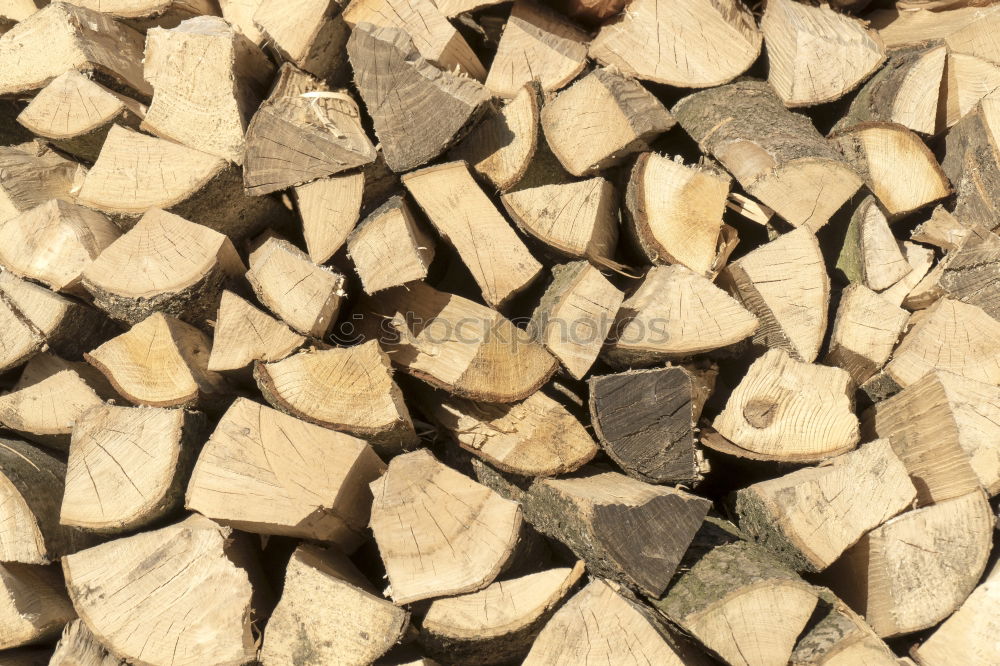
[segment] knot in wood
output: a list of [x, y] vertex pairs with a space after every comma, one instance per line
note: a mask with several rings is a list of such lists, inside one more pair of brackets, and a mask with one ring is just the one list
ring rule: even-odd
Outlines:
[[777, 413], [778, 403], [771, 399], [754, 399], [747, 403], [743, 410], [744, 417], [751, 426], [758, 429], [764, 429], [772, 424]]

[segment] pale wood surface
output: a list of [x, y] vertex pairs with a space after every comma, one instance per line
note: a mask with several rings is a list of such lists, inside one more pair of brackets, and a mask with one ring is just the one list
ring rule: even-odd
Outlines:
[[0, 649], [7, 649], [46, 641], [58, 635], [65, 624], [75, 618], [76, 614], [67, 596], [64, 584], [58, 570], [52, 567], [6, 562], [0, 565]]
[[6, 221], [21, 213], [39, 206], [52, 199], [59, 198], [72, 201], [74, 197], [75, 179], [80, 174], [79, 165], [48, 150], [23, 150], [16, 146], [0, 148], [0, 221]]
[[255, 361], [273, 362], [285, 358], [306, 341], [305, 337], [294, 332], [286, 325], [262, 311], [231, 291], [226, 290], [221, 293], [219, 308], [216, 317], [211, 352], [207, 366], [210, 371], [223, 371], [240, 370], [248, 367]]
[[860, 283], [876, 291], [888, 289], [910, 273], [911, 268], [903, 253], [901, 246], [894, 236], [883, 208], [873, 196], [866, 196], [852, 214], [842, 248], [836, 265], [852, 283]]
[[67, 623], [57, 644], [52, 654], [50, 666], [121, 666], [122, 662], [118, 659], [112, 656], [104, 646], [100, 644], [91, 632], [81, 620], [77, 618]]
[[847, 371], [856, 385], [860, 385], [881, 369], [888, 360], [908, 320], [909, 313], [863, 285], [855, 283], [843, 290], [834, 323], [828, 352], [824, 360], [826, 364], [837, 366]]
[[317, 265], [326, 262], [342, 247], [359, 218], [365, 186], [365, 177], [363, 173], [336, 174], [293, 188], [294, 197], [302, 223], [303, 234], [309, 256]]
[[435, 243], [427, 231], [416, 220], [411, 206], [406, 199], [394, 196], [367, 217], [352, 233], [347, 242], [347, 251], [361, 280], [364, 291], [369, 294], [425, 278], [430, 264], [435, 255]]
[[316, 76], [336, 80], [346, 80], [349, 74], [343, 48], [349, 36], [349, 29], [340, 10], [342, 5], [334, 0], [260, 0], [253, 14], [253, 22], [283, 59]]
[[48, 447], [64, 451], [69, 448], [71, 432], [77, 419], [91, 407], [99, 406], [104, 403], [92, 384], [73, 369], [64, 369], [48, 375], [38, 381], [21, 386], [15, 385], [14, 390], [0, 397], [0, 425], [19, 433], [26, 438]]

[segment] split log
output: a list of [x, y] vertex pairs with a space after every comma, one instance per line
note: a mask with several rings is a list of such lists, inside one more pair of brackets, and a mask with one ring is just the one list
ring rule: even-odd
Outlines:
[[855, 385], [859, 386], [878, 372], [888, 360], [908, 320], [909, 313], [861, 284], [851, 284], [842, 293], [834, 324], [828, 351], [824, 363], [842, 368], [848, 372]]
[[246, 276], [259, 300], [295, 330], [304, 335], [321, 339], [326, 335], [336, 318], [341, 299], [345, 294], [343, 289], [344, 277], [338, 273], [314, 264], [307, 255], [289, 242], [272, 237], [251, 253], [249, 259], [250, 268]]
[[852, 214], [842, 248], [836, 265], [851, 282], [863, 284], [875, 291], [885, 290], [898, 282], [911, 272], [911, 268], [890, 228], [885, 212], [873, 196], [866, 196]]
[[984, 230], [980, 227], [974, 227], [965, 223], [945, 209], [942, 205], [938, 205], [933, 210], [928, 220], [918, 225], [911, 233], [911, 240], [935, 246], [947, 252], [957, 249], [968, 236], [974, 232], [980, 235]]
[[215, 327], [211, 352], [207, 366], [208, 370], [217, 372], [245, 370], [255, 361], [271, 362], [282, 360], [306, 342], [306, 338], [294, 332], [287, 326], [254, 306], [239, 296], [227, 290], [222, 292], [218, 313], [215, 319]]
[[941, 105], [944, 109], [942, 122], [939, 130], [944, 130], [955, 125], [960, 119], [973, 110], [978, 103], [985, 98], [994, 98], [993, 92], [1000, 84], [1000, 67], [995, 63], [971, 55], [959, 53], [949, 53], [945, 69], [946, 78], [943, 85]]
[[536, 637], [579, 581], [584, 571], [583, 562], [578, 562], [571, 568], [557, 568], [497, 582], [476, 593], [432, 601], [421, 623], [420, 641], [431, 655], [447, 661], [460, 661], [491, 666], [521, 661], [533, 647]]
[[945, 156], [941, 166], [953, 185], [957, 196], [953, 213], [966, 224], [992, 230], [997, 226], [996, 218], [1000, 211], [1000, 202], [995, 189], [1000, 180], [1000, 158], [993, 130], [1000, 116], [1000, 105], [996, 100], [984, 99], [947, 133], [945, 144]]
[[0, 38], [0, 94], [7, 95], [36, 91], [46, 86], [56, 77], [71, 69], [90, 74], [100, 83], [125, 94], [147, 99], [152, 92], [151, 86], [144, 80], [141, 65], [143, 59], [144, 41], [142, 34], [97, 11], [61, 2], [54, 2], [24, 19]]
[[250, 627], [255, 611], [247, 570], [239, 565], [249, 559], [245, 540], [231, 539], [231, 531], [197, 515], [170, 526], [118, 539], [62, 558], [68, 592], [79, 615], [98, 639], [118, 658], [141, 664], [201, 664], [237, 665], [255, 659], [257, 650]]
[[182, 22], [195, 17], [218, 13], [217, 4], [209, 0], [110, 0], [71, 0], [73, 4], [106, 14], [144, 33], [149, 29], [158, 27], [173, 28]]
[[375, 499], [372, 507], [371, 524], [387, 573], [392, 598], [398, 604], [477, 591], [492, 583], [511, 557], [518, 543], [522, 525], [521, 509], [517, 503], [503, 498], [495, 492], [442, 464], [426, 448], [395, 457], [383, 476], [370, 484]]
[[347, 242], [348, 253], [360, 278], [364, 291], [369, 294], [426, 278], [429, 266], [435, 255], [434, 240], [417, 222], [407, 201], [401, 197], [395, 195], [367, 217], [352, 233]]
[[46, 139], [59, 149], [86, 161], [96, 161], [111, 126], [118, 124], [134, 129], [138, 128], [146, 112], [146, 107], [138, 102], [97, 83], [75, 69], [71, 69], [55, 78], [39, 92], [17, 117], [18, 122], [34, 134]]
[[857, 450], [831, 459], [825, 465], [795, 471], [780, 477], [754, 484], [736, 493], [735, 510], [739, 517], [739, 526], [753, 540], [795, 570], [821, 571], [831, 565], [844, 551], [855, 543], [867, 532], [909, 508], [918, 494], [908, 475], [908, 469], [895, 454], [887, 439], [881, 439], [864, 445]]
[[417, 438], [401, 392], [393, 380], [389, 359], [374, 340], [354, 347], [299, 352], [281, 361], [270, 363], [255, 362], [254, 376], [265, 399], [275, 408], [308, 422], [364, 438], [382, 455], [390, 456], [415, 443]]
[[758, 329], [758, 318], [707, 278], [679, 265], [652, 267], [639, 287], [621, 306], [607, 352], [608, 359], [617, 365], [646, 366], [668, 360], [681, 359], [735, 344], [754, 334]]
[[911, 292], [921, 281], [931, 268], [934, 260], [934, 250], [909, 242], [902, 242], [901, 246], [903, 254], [910, 267], [910, 271], [894, 285], [880, 293], [882, 297], [896, 305], [906, 304], [907, 298]]
[[264, 95], [273, 74], [273, 67], [261, 49], [218, 16], [201, 16], [185, 21], [173, 29], [154, 28], [148, 32], [144, 62], [144, 77], [156, 90], [142, 123], [142, 130], [241, 165], [244, 157], [244, 135], [251, 117]]
[[122, 666], [123, 662], [112, 656], [104, 646], [100, 644], [83, 622], [77, 618], [66, 624], [49, 662], [49, 666]]
[[264, 44], [266, 38], [263, 32], [254, 22], [254, 13], [264, 0], [219, 0], [220, 13], [232, 26], [244, 35], [253, 43], [259, 46]]
[[65, 487], [60, 515], [60, 523], [103, 533], [129, 532], [153, 523], [175, 512], [182, 506], [184, 490], [206, 427], [203, 414], [177, 409], [101, 405], [89, 409], [80, 415], [74, 425], [69, 451]]
[[526, 520], [537, 530], [563, 543], [585, 562], [591, 575], [612, 579], [653, 596], [659, 596], [666, 589], [691, 541], [710, 507], [708, 500], [671, 487], [646, 484], [621, 474], [594, 467], [583, 467], [576, 476], [557, 479], [536, 479], [524, 488], [475, 459], [472, 464], [480, 481], [503, 495], [520, 503]]
[[[21, 365], [43, 350], [46, 343], [44, 334], [12, 303], [5, 293], [0, 293], [0, 349], [3, 353], [0, 357], [0, 371], [5, 372]], [[0, 276], [6, 276], [9, 274], [3, 271]]]
[[853, 411], [853, 386], [849, 374], [844, 370], [795, 360], [782, 350], [771, 349], [753, 363], [729, 399], [724, 410], [713, 420], [713, 428], [736, 445], [765, 459], [793, 462], [817, 461], [849, 451], [857, 445], [860, 438], [858, 420]]
[[30, 564], [46, 564], [91, 545], [93, 538], [77, 528], [59, 525], [59, 505], [63, 491], [66, 465], [55, 457], [21, 441], [3, 438], [0, 442], [0, 544], [0, 561]]
[[386, 466], [363, 440], [307, 423], [244, 398], [238, 398], [224, 414], [199, 455], [187, 488], [186, 507], [225, 525], [249, 532], [290, 536], [334, 543], [346, 552], [351, 552], [365, 540], [372, 498], [368, 485], [384, 472]]
[[830, 666], [854, 664], [864, 664], [868, 666], [903, 666], [889, 647], [883, 642], [860, 616], [855, 613], [842, 601], [826, 590], [821, 590], [817, 613], [823, 616], [808, 628], [796, 645], [790, 660], [790, 666]]
[[757, 248], [729, 265], [720, 276], [720, 281], [761, 322], [754, 337], [754, 343], [785, 350], [797, 359], [810, 362], [816, 359], [826, 332], [830, 285], [822, 253], [816, 236], [807, 229], [797, 229]]
[[681, 367], [667, 367], [590, 377], [589, 382], [589, 408], [594, 431], [605, 451], [629, 476], [651, 483], [693, 484], [701, 479], [700, 454], [696, 447], [695, 428], [708, 392], [693, 372]]
[[118, 393], [133, 404], [157, 407], [196, 407], [212, 410], [231, 393], [231, 389], [222, 376], [206, 369], [211, 347], [210, 339], [200, 330], [175, 318], [157, 312], [125, 332], [84, 355], [85, 359], [104, 374]]
[[342, 14], [342, 4], [334, 0], [297, 0], [293, 6], [284, 0], [259, 0], [253, 15], [254, 24], [282, 59], [317, 77], [338, 82], [346, 81], [348, 74], [344, 48], [349, 36], [349, 29]]
[[482, 291], [484, 299], [491, 306], [498, 307], [529, 285], [543, 271], [541, 266], [473, 178], [466, 162], [451, 162], [409, 173], [402, 177], [403, 183], [438, 231], [457, 251]]
[[716, 2], [709, 0], [695, 0], [682, 6], [668, 0], [633, 0], [620, 18], [603, 26], [589, 48], [589, 55], [602, 64], [615, 67], [626, 75], [683, 88], [699, 88], [715, 86], [726, 83], [745, 71], [756, 61], [761, 49], [761, 36], [750, 10], [735, 0]]
[[301, 545], [294, 552], [286, 570], [282, 596], [268, 621], [261, 651], [261, 659], [264, 663], [314, 665], [337, 663], [373, 663], [403, 637], [408, 627], [409, 614], [380, 596], [349, 559], [334, 549], [321, 549], [312, 545]]
[[762, 226], [768, 226], [775, 214], [773, 210], [757, 202], [750, 198], [736, 192], [730, 192], [727, 198], [726, 207], [742, 216], [744, 218]]
[[386, 163], [394, 172], [403, 172], [417, 167], [437, 157], [456, 140], [460, 132], [477, 118], [487, 99], [486, 89], [474, 80], [455, 74], [443, 72], [419, 55], [413, 41], [407, 33], [393, 28], [377, 28], [367, 23], [360, 23], [352, 32], [347, 49], [354, 72], [355, 84], [372, 118], [375, 132], [380, 142]]
[[76, 615], [70, 602], [58, 570], [50, 567], [7, 562], [0, 564], [0, 625], [0, 649], [6, 650], [17, 647], [46, 642], [58, 635], [66, 623], [74, 619]]
[[329, 260], [346, 242], [360, 215], [365, 188], [365, 174], [359, 173], [340, 174], [320, 179], [293, 188], [294, 198], [301, 221], [306, 246], [310, 259], [317, 264], [322, 264]]
[[[774, 210], [794, 226], [806, 226], [814, 230], [826, 224], [829, 219], [861, 186], [862, 180], [831, 144], [821, 136], [808, 118], [788, 111], [773, 89], [764, 82], [747, 80], [729, 85], [695, 93], [680, 100], [671, 111], [686, 132], [696, 140], [703, 151], [717, 159], [732, 174], [748, 194]], [[704, 43], [695, 49], [704, 50]]]
[[0, 221], [5, 221], [41, 205], [52, 199], [62, 199], [70, 201], [74, 200], [75, 180], [79, 172], [79, 165], [45, 149], [36, 149], [35, 145], [29, 144], [25, 146], [0, 147]]
[[888, 48], [911, 45], [934, 40], [943, 40], [951, 52], [969, 54], [1000, 64], [1000, 47], [994, 43], [993, 36], [1000, 25], [1000, 8], [995, 6], [983, 8], [970, 6], [943, 12], [930, 11], [926, 9], [905, 10], [895, 9], [876, 10], [865, 17], [877, 31]]
[[968, 231], [955, 248], [949, 251], [922, 285], [936, 295], [943, 295], [951, 299], [976, 306], [995, 318], [1000, 318], [1000, 273], [997, 269], [997, 263], [1000, 259], [1000, 236], [978, 228]]
[[548, 145], [566, 170], [576, 176], [587, 176], [620, 163], [631, 155], [649, 149], [648, 143], [675, 125], [676, 121], [658, 99], [635, 80], [628, 79], [609, 68], [599, 68], [590, 73], [559, 94], [542, 109], [541, 116], [542, 126]]

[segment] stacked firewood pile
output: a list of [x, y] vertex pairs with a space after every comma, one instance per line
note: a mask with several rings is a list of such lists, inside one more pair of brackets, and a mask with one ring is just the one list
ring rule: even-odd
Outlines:
[[1000, 566], [994, 546], [1000, 485], [1000, 99], [1000, 5], [986, 0], [831, 0], [831, 5], [795, 0], [88, 0], [0, 0], [0, 664], [80, 665], [589, 664], [997, 666], [1000, 662]]

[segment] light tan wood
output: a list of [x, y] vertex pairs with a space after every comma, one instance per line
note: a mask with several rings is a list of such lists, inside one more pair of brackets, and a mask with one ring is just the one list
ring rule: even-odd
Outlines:
[[231, 291], [222, 291], [218, 313], [215, 319], [215, 327], [211, 352], [207, 366], [208, 370], [217, 372], [242, 370], [247, 368], [255, 361], [270, 362], [282, 360], [307, 341], [305, 337], [294, 332], [289, 327], [262, 311]]
[[349, 559], [334, 549], [321, 549], [312, 545], [301, 545], [293, 553], [285, 574], [282, 596], [267, 624], [260, 659], [267, 664], [292, 664], [373, 663], [403, 637], [408, 627], [409, 614], [380, 596]]
[[282, 59], [317, 77], [342, 82], [347, 80], [349, 73], [343, 49], [350, 33], [341, 11], [343, 5], [333, 0], [260, 0], [253, 14], [253, 22]]
[[28, 143], [23, 150], [21, 146], [0, 147], [0, 221], [5, 221], [56, 198], [74, 201], [75, 182], [80, 166], [45, 149], [36, 150], [34, 145]]
[[172, 28], [182, 22], [198, 16], [218, 13], [218, 5], [210, 0], [70, 0], [73, 4], [106, 14], [138, 30], [145, 32], [149, 29], [157, 27]]
[[956, 248], [948, 252], [919, 285], [928, 300], [944, 296], [982, 308], [986, 313], [996, 318], [1000, 315], [1000, 309], [996, 302], [1000, 293], [993, 283], [995, 279], [995, 258], [1000, 256], [1000, 236], [977, 227], [968, 229]]
[[329, 260], [344, 244], [359, 219], [365, 185], [365, 175], [360, 173], [339, 174], [317, 180], [293, 188], [294, 197], [302, 224], [303, 234], [309, 256], [314, 263], [321, 264]]
[[251, 631], [254, 609], [251, 584], [246, 570], [236, 563], [248, 561], [245, 542], [230, 542], [231, 531], [199, 515], [163, 528], [126, 537], [63, 558], [63, 568], [73, 605], [97, 639], [118, 657], [136, 664], [169, 664], [177, 666], [209, 663], [234, 666], [255, 659], [257, 650]]
[[821, 589], [817, 613], [822, 615], [819, 620], [811, 625], [799, 640], [790, 660], [791, 666], [853, 666], [860, 663], [866, 666], [904, 666], [892, 651], [874, 632], [862, 618], [831, 593]]
[[305, 422], [244, 398], [238, 398], [224, 414], [199, 455], [187, 488], [186, 507], [221, 523], [247, 532], [284, 535], [333, 543], [349, 553], [368, 538], [366, 532], [372, 499], [368, 484], [384, 473], [385, 465], [365, 441]]
[[766, 226], [776, 213], [771, 209], [750, 198], [736, 192], [730, 192], [727, 198], [726, 205], [728, 209], [737, 213], [746, 219], [759, 225]]
[[949, 130], [946, 136], [942, 166], [954, 187], [956, 198], [952, 212], [966, 224], [982, 227], [987, 230], [993, 230], [996, 226], [997, 211], [1000, 207], [996, 184], [1000, 179], [1000, 158], [998, 154], [997, 129], [1000, 125], [1000, 99], [993, 95], [987, 95], [977, 105]]
[[426, 278], [429, 266], [435, 255], [435, 244], [432, 238], [415, 219], [412, 209], [405, 199], [394, 196], [367, 217], [352, 233], [347, 244], [348, 253], [360, 278], [364, 291], [369, 294], [406, 283]]
[[108, 650], [100, 644], [83, 622], [78, 618], [66, 623], [61, 636], [51, 656], [50, 666], [121, 666], [122, 662], [109, 654]]
[[898, 282], [910, 273], [911, 268], [890, 228], [885, 212], [873, 196], [867, 196], [858, 205], [852, 214], [842, 248], [836, 265], [851, 282], [863, 284], [876, 291], [885, 290]]
[[648, 143], [672, 127], [677, 122], [658, 99], [635, 80], [626, 78], [610, 68], [600, 68], [593, 71], [560, 93], [543, 108], [541, 115], [542, 126], [548, 145], [566, 170], [576, 176], [592, 175], [603, 169], [620, 163], [632, 154], [648, 149]]
[[68, 598], [61, 576], [56, 568], [7, 562], [0, 564], [0, 618], [4, 618], [0, 626], [0, 649], [6, 650], [17, 647], [46, 642], [58, 635], [64, 625], [77, 616]]
[[728, 82], [749, 68], [759, 55], [762, 40], [754, 19], [748, 8], [733, 0], [718, 2], [698, 0], [681, 5], [667, 0], [632, 0], [622, 17], [603, 26], [590, 46], [590, 56], [604, 65], [616, 67], [626, 75], [683, 88], [696, 88], [716, 86]]
[[372, 508], [371, 525], [387, 572], [392, 599], [398, 604], [477, 591], [491, 584], [512, 555], [523, 523], [518, 503], [507, 500], [488, 488], [438, 462], [428, 450], [421, 449], [393, 458], [384, 476], [370, 484], [375, 500]]
[[848, 372], [855, 385], [859, 386], [881, 369], [888, 360], [908, 320], [909, 313], [863, 285], [854, 283], [843, 290], [834, 323], [828, 351], [824, 359], [824, 363], [842, 368]]
[[935, 246], [947, 252], [957, 249], [968, 236], [974, 231], [981, 234], [984, 230], [966, 224], [939, 204], [933, 210], [929, 218], [914, 229], [911, 233], [911, 240], [921, 243]]
[[264, 0], [219, 0], [219, 5], [222, 17], [226, 19], [232, 26], [244, 35], [253, 43], [261, 46], [265, 40], [265, 36], [261, 29], [254, 23], [254, 14]]
[[[3, 352], [0, 356], [0, 370], [7, 371], [22, 365], [32, 357], [41, 352], [46, 343], [44, 334], [3, 294], [0, 298], [0, 348]], [[5, 272], [0, 275], [5, 276], [10, 275]]]
[[725, 408], [713, 421], [713, 428], [741, 448], [774, 460], [797, 461], [816, 461], [849, 451], [856, 446], [860, 438], [858, 420], [853, 411], [853, 388], [849, 374], [844, 370], [795, 360], [782, 350], [771, 349], [755, 361], [730, 397]]
[[441, 12], [446, 16], [450, 18], [456, 18], [461, 14], [494, 5], [501, 4], [501, 0], [434, 0], [434, 3]]
[[964, 116], [973, 110], [980, 100], [986, 97], [992, 97], [992, 93], [1000, 84], [1000, 67], [995, 63], [971, 55], [960, 53], [949, 53], [945, 69], [946, 76], [942, 96], [942, 103], [945, 107], [943, 129], [953, 126]]
[[0, 12], [0, 17], [9, 21], [13, 24], [22, 21], [30, 16], [47, 4], [47, 0], [16, 0], [7, 0]]
[[902, 242], [900, 245], [904, 256], [910, 267], [910, 271], [894, 285], [880, 293], [882, 297], [896, 305], [903, 305], [911, 291], [917, 286], [931, 268], [934, 258], [934, 251], [916, 243], [908, 242]]
[[927, 9], [905, 10], [887, 9], [871, 12], [867, 17], [888, 48], [903, 46], [939, 39], [943, 40], [951, 52], [972, 55], [993, 62], [1000, 63], [1000, 49], [993, 38], [994, 32], [1000, 23], [1000, 10], [997, 6], [979, 7], [970, 6], [943, 12], [931, 11]]

